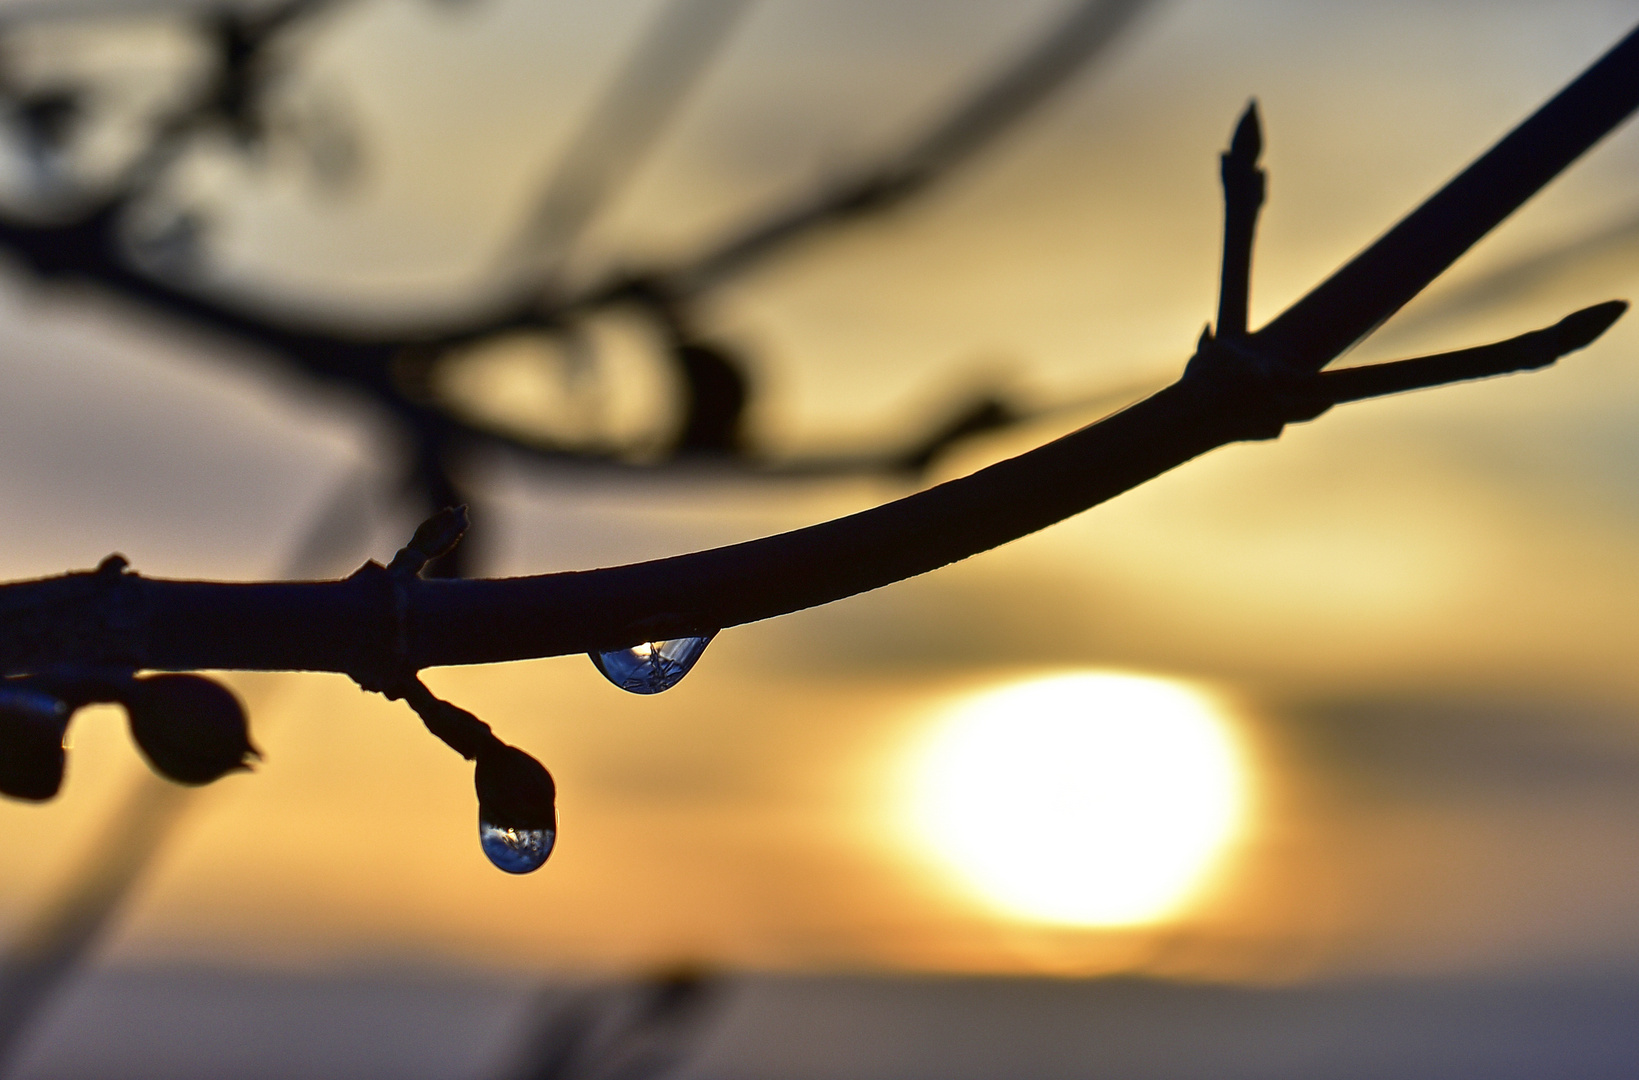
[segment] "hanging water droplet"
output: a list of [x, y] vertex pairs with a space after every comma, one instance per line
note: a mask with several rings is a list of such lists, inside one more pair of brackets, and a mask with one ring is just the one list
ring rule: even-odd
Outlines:
[[677, 684], [693, 667], [715, 634], [646, 642], [629, 648], [590, 653], [593, 663], [615, 686], [634, 693], [645, 694], [659, 693]]
[[491, 737], [487, 745], [480, 748], [476, 758], [475, 788], [479, 803], [480, 842], [487, 857], [501, 870], [516, 874], [530, 873], [545, 863], [554, 846], [557, 828], [555, 785], [549, 772], [532, 755]]
[[0, 794], [33, 801], [43, 801], [56, 796], [63, 780], [66, 758], [62, 742], [70, 711], [66, 703], [52, 695], [24, 686], [0, 685]]
[[516, 828], [499, 826], [480, 818], [480, 841], [485, 854], [494, 865], [503, 871], [514, 874], [529, 873], [539, 868], [546, 862], [554, 847], [556, 830], [548, 828]]

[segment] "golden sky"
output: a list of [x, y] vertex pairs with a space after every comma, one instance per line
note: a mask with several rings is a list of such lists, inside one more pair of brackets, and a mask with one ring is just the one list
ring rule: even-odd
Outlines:
[[[1132, 971], [1265, 981], [1345, 971], [1447, 972], [1638, 959], [1639, 792], [1639, 533], [1633, 319], [1548, 372], [1346, 407], [1271, 443], [1228, 447], [1069, 523], [913, 582], [721, 636], [686, 683], [653, 699], [620, 694], [579, 657], [430, 673], [428, 683], [549, 764], [561, 789], [561, 846], [543, 872], [515, 879], [492, 870], [475, 844], [470, 771], [397, 705], [325, 676], [236, 676], [267, 761], [196, 795], [110, 946], [112, 958], [322, 965], [405, 958], [518, 968], [639, 970], [672, 963], [803, 970]], [[758, 437], [783, 450], [892, 441], [930, 410], [989, 380], [1037, 402], [1106, 402], [969, 448], [940, 465], [951, 476], [1060, 432], [1175, 376], [1214, 305], [1220, 207], [1215, 160], [1248, 96], [1262, 107], [1271, 185], [1254, 270], [1254, 323], [1263, 321], [1356, 251], [1628, 30], [1624, 4], [1176, 2], [1148, 10], [1108, 59], [982, 158], [903, 212], [804, 244], [712, 296], [705, 322], [756, 360]], [[150, 575], [249, 578], [279, 573], [316, 510], [344, 483], [375, 491], [375, 540], [356, 558], [387, 558], [414, 524], [388, 510], [389, 458], [380, 421], [356, 405], [114, 304], [42, 291], [0, 278], [1, 454], [0, 571], [14, 578], [91, 565], [116, 548]], [[448, 7], [382, 0], [347, 9], [315, 44], [311, 90], [344, 100], [366, 137], [364, 180], [338, 193], [203, 154], [194, 183], [222, 220], [212, 248], [222, 286], [311, 310], [389, 320], [478, 297], [541, 178], [653, 3], [481, 3]], [[973, 695], [1046, 675], [1092, 671], [1142, 673], [1198, 688], [1218, 703], [1247, 769], [1247, 818], [1187, 904], [1153, 926], [1079, 929], [1020, 920], [962, 891], [899, 828], [907, 756], [939, 718]], [[1020, 48], [1061, 3], [767, 2], [757, 6], [664, 143], [595, 230], [574, 272], [680, 251], [901, 141], [972, 80]], [[496, 459], [471, 463], [486, 571], [513, 574], [614, 564], [788, 529], [905, 493], [895, 481], [609, 480]], [[1584, 304], [1639, 293], [1639, 134], [1627, 128], [1598, 148], [1351, 358], [1374, 360], [1491, 340], [1543, 325]], [[112, 710], [78, 721], [65, 793], [49, 807], [0, 804], [0, 925], [16, 928], [89, 856], [143, 769]], [[657, 395], [637, 328], [610, 318], [602, 334], [633, 424]], [[501, 364], [470, 383], [499, 410], [521, 390]], [[1541, 274], [1497, 274], [1577, 240], [1601, 237]]]

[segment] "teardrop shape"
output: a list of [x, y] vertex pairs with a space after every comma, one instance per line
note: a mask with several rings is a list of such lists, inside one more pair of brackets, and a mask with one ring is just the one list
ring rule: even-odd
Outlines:
[[654, 694], [668, 689], [680, 682], [692, 669], [713, 637], [714, 633], [697, 636], [651, 641], [628, 648], [589, 653], [595, 666], [614, 685], [626, 691], [641, 694]]
[[525, 874], [537, 870], [546, 862], [554, 847], [556, 830], [547, 828], [510, 828], [497, 825], [479, 818], [480, 843], [485, 854], [497, 868], [512, 874]]
[[507, 873], [520, 874], [532, 872], [544, 864], [554, 847], [557, 828], [554, 781], [546, 768], [524, 751], [494, 739], [476, 755], [475, 786], [479, 804], [479, 826], [481, 846], [492, 863]]
[[140, 750], [156, 771], [176, 783], [196, 786], [210, 783], [231, 772], [249, 769], [248, 759], [261, 757], [249, 740], [245, 711], [234, 694], [222, 685], [201, 676], [189, 674], [160, 674], [136, 678], [127, 689], [125, 701], [131, 733]]
[[45, 801], [56, 795], [62, 783], [66, 761], [62, 740], [70, 712], [65, 702], [49, 694], [26, 687], [4, 686], [0, 688], [0, 793], [29, 801]]

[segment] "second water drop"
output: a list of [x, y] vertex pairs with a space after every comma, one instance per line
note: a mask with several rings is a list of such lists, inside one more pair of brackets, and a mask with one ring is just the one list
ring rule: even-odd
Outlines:
[[556, 833], [554, 829], [503, 827], [480, 819], [480, 841], [484, 853], [495, 866], [508, 873], [525, 874], [540, 868], [547, 860], [554, 846]]

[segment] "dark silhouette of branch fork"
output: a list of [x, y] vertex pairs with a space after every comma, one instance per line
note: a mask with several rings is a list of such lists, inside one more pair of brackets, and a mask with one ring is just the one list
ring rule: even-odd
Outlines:
[[[1138, 404], [1052, 443], [967, 476], [858, 514], [746, 543], [615, 568], [500, 580], [425, 580], [371, 563], [344, 581], [295, 583], [216, 583], [142, 578], [112, 560], [98, 571], [0, 586], [0, 672], [17, 676], [66, 668], [322, 670], [348, 673], [370, 688], [403, 688], [408, 673], [430, 666], [495, 662], [606, 649], [712, 631], [822, 604], [929, 571], [1035, 531], [1119, 494], [1221, 444], [1277, 436], [1286, 423], [1310, 419], [1338, 402], [1541, 366], [1594, 340], [1626, 307], [1618, 301], [1587, 308], [1546, 329], [1474, 350], [1321, 374], [1322, 368], [1437, 277], [1462, 253], [1639, 106], [1639, 31], [1635, 31], [1542, 108], [1391, 230], [1261, 330], [1244, 334], [1244, 294], [1227, 273], [1224, 334], [1206, 334], [1179, 381]], [[1258, 142], [1254, 120], [1228, 157], [1251, 168]], [[1228, 232], [1226, 266], [1240, 266], [1251, 228]]]

